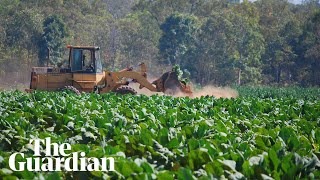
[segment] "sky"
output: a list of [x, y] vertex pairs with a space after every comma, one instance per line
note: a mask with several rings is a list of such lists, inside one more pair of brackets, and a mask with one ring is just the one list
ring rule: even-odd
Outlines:
[[293, 4], [297, 4], [301, 3], [301, 0], [291, 0], [291, 2], [295, 3]]

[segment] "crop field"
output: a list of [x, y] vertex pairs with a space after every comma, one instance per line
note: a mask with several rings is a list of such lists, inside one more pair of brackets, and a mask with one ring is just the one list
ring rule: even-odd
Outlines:
[[[0, 179], [13, 179], [17, 178], [30, 179], [35, 178], [44, 179], [67, 179], [71, 178], [84, 179], [90, 178], [95, 179], [196, 179], [224, 179], [320, 179], [320, 89], [284, 88], [256, 88], [242, 87], [237, 89], [240, 97], [228, 99], [209, 97], [192, 98], [184, 97], [157, 96], [131, 95], [121, 96], [110, 94], [99, 95], [95, 94], [83, 94], [78, 96], [69, 92], [37, 92], [30, 94], [17, 91], [6, 91], [0, 92]], [[115, 157], [115, 171], [111, 172], [94, 171], [90, 172], [42, 172], [12, 171], [9, 167], [9, 156], [16, 152], [24, 152], [27, 157], [34, 154], [27, 145], [32, 138], [45, 138], [50, 136], [52, 141], [60, 144], [65, 143], [70, 143], [74, 152], [83, 151], [90, 157], [98, 157], [111, 156]]]

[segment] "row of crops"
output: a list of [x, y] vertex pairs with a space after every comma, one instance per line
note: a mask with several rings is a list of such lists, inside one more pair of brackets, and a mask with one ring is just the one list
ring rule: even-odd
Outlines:
[[311, 88], [291, 87], [279, 87], [259, 86], [248, 87], [244, 86], [238, 86], [240, 87], [235, 87], [239, 93], [241, 97], [247, 97], [268, 98], [282, 98], [303, 99], [320, 99], [320, 88], [315, 88], [317, 87]]
[[[83, 94], [79, 96], [66, 92], [36, 92], [31, 94], [15, 91], [0, 92], [0, 178], [9, 179], [21, 178], [26, 179], [38, 178], [43, 179], [71, 178], [86, 179], [90, 178], [103, 179], [109, 178], [114, 179], [224, 179], [320, 179], [320, 104], [319, 89], [297, 89], [285, 90], [239, 88], [240, 97], [233, 99], [217, 99], [213, 97], [189, 98], [176, 98], [165, 96], [117, 96], [113, 94]], [[115, 172], [53, 172], [49, 173], [24, 171], [14, 172], [9, 168], [8, 161], [10, 155], [15, 152], [23, 152], [28, 156], [32, 156], [33, 152], [25, 146], [31, 138], [42, 138], [51, 137], [52, 141], [61, 144], [66, 142], [72, 144], [72, 151], [83, 151], [89, 156], [94, 157], [115, 156]]]

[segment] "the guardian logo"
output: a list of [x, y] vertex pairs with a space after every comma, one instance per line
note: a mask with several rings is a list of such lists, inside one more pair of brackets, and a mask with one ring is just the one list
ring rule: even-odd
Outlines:
[[[9, 165], [12, 171], [22, 171], [26, 170], [31, 171], [63, 171], [61, 170], [70, 171], [114, 171], [114, 157], [109, 157], [97, 158], [93, 157], [87, 158], [85, 152], [80, 152], [66, 153], [71, 151], [71, 145], [67, 143], [64, 143], [60, 145], [56, 143], [52, 143], [50, 138], [38, 139], [30, 140], [30, 144], [33, 144], [34, 150], [33, 148], [34, 153], [33, 157], [25, 158], [24, 153], [15, 153], [10, 156], [9, 161]], [[40, 152], [41, 148], [41, 142], [45, 147], [45, 152], [42, 156]], [[19, 162], [15, 161], [17, 156], [21, 156], [24, 161]]]

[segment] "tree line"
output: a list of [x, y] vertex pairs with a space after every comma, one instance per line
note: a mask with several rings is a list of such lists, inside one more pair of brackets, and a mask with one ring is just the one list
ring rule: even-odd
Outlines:
[[[204, 85], [211, 84], [220, 86], [238, 84], [244, 84], [320, 86], [320, 5], [318, 0], [306, 0], [301, 4], [293, 4], [286, 0], [258, 0], [254, 2], [245, 1], [239, 4], [229, 0], [123, 0], [47, 0], [0, 0], [0, 77], [2, 81], [14, 79], [18, 81], [28, 81], [31, 67], [39, 65], [43, 66], [48, 64], [60, 66], [66, 61], [68, 52], [66, 48], [66, 44], [79, 45], [97, 45], [101, 47], [104, 65], [107, 70], [118, 70], [127, 66], [135, 65], [141, 62], [145, 62], [154, 76], [158, 76], [177, 64], [189, 75], [193, 83]], [[50, 61], [46, 60], [49, 52]]]

